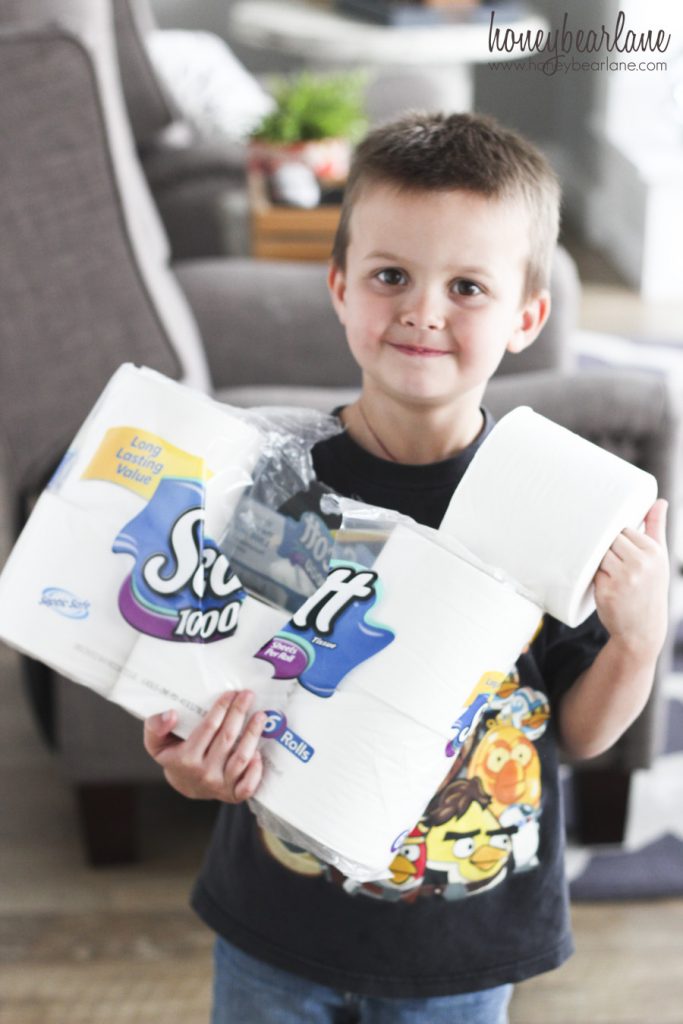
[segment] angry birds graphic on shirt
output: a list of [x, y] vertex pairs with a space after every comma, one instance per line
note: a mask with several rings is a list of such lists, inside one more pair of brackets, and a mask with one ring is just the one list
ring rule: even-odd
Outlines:
[[462, 887], [463, 893], [494, 885], [502, 879], [512, 851], [511, 835], [515, 826], [503, 826], [490, 808], [491, 798], [485, 791], [479, 779], [456, 779], [438, 792], [427, 808], [425, 820], [429, 828], [425, 841], [429, 876], [435, 883], [440, 875], [442, 884]]
[[534, 745], [521, 730], [509, 725], [499, 726], [490, 722], [488, 731], [477, 745], [469, 762], [467, 774], [469, 778], [480, 780], [486, 792], [490, 795], [493, 813], [499, 814], [506, 808], [512, 805], [526, 804], [535, 807], [540, 806], [540, 762]]
[[427, 850], [425, 840], [425, 831], [417, 825], [405, 839], [390, 866], [391, 877], [389, 882], [403, 893], [407, 892], [421, 885], [425, 872], [427, 860]]

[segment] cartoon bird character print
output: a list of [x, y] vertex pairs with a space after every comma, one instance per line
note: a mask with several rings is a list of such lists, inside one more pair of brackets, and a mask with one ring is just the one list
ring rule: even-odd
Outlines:
[[479, 778], [491, 799], [491, 810], [498, 815], [508, 806], [523, 804], [538, 808], [540, 804], [541, 791], [540, 774], [540, 761], [534, 744], [517, 727], [506, 725], [499, 726], [490, 722], [489, 730], [477, 746], [469, 762], [467, 774], [469, 778]]
[[427, 864], [425, 884], [438, 890], [445, 886], [445, 896], [451, 898], [484, 888], [489, 888], [502, 881], [512, 850], [511, 833], [516, 829], [503, 826], [490, 808], [491, 798], [484, 790], [479, 779], [456, 779], [438, 793], [428, 806], [424, 821], [429, 829], [426, 840]]
[[391, 873], [390, 884], [398, 889], [403, 893], [407, 893], [417, 888], [422, 884], [427, 864], [427, 850], [425, 840], [425, 829], [419, 824], [409, 834], [403, 842], [389, 868]]

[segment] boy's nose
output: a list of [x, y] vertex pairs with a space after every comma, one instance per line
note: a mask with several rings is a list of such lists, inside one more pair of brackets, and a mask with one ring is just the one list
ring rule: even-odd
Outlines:
[[443, 330], [446, 322], [445, 317], [439, 309], [437, 304], [433, 299], [429, 301], [420, 301], [411, 303], [408, 308], [404, 309], [399, 316], [400, 325], [420, 330]]
[[435, 313], [428, 313], [423, 316], [414, 312], [408, 312], [400, 315], [400, 322], [402, 326], [406, 326], [421, 330], [443, 330], [445, 323], [445, 318]]

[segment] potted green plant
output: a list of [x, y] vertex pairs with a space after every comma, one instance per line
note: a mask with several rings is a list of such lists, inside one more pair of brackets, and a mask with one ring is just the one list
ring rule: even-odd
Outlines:
[[285, 162], [301, 162], [310, 167], [321, 182], [343, 181], [347, 175], [352, 145], [363, 133], [367, 125], [364, 109], [365, 76], [358, 73], [326, 75], [303, 72], [293, 77], [279, 80], [272, 89], [275, 106], [263, 119], [250, 136], [250, 164], [270, 173]]

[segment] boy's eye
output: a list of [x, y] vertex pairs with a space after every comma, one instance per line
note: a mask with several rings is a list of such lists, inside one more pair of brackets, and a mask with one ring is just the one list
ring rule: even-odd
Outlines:
[[378, 271], [375, 276], [382, 283], [389, 286], [396, 286], [405, 283], [406, 279], [404, 272], [397, 268], [385, 268]]
[[484, 293], [483, 292], [482, 288], [473, 281], [466, 279], [458, 279], [452, 283], [452, 290], [459, 295], [469, 297], [475, 297]]

